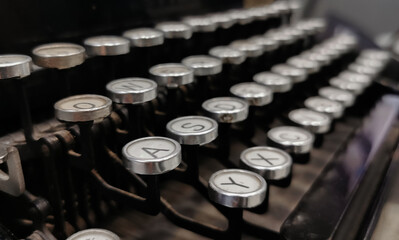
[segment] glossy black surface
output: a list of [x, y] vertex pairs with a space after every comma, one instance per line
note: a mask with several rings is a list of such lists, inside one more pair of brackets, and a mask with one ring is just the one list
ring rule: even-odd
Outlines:
[[[379, 182], [382, 176], [374, 174], [378, 171], [384, 171], [389, 163], [391, 154], [397, 142], [397, 133], [394, 128], [399, 110], [399, 96], [386, 95], [370, 113], [360, 128], [342, 151], [337, 154], [335, 159], [324, 171], [282, 226], [281, 233], [286, 239], [328, 239], [334, 236], [343, 237], [344, 233], [355, 235], [359, 228], [370, 201], [378, 186], [373, 186], [370, 182]], [[344, 229], [337, 232], [337, 227], [345, 220]], [[360, 188], [360, 184], [369, 184], [367, 186]], [[355, 209], [350, 206], [357, 206]]]

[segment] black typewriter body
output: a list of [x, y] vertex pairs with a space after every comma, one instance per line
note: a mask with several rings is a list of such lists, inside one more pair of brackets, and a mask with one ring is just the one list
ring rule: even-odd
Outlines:
[[[229, 207], [217, 202], [209, 194], [209, 180], [216, 171], [233, 168], [244, 168], [240, 160], [242, 152], [250, 147], [265, 146], [281, 147], [268, 137], [267, 132], [279, 126], [301, 126], [290, 119], [289, 112], [304, 107], [304, 100], [319, 94], [319, 89], [330, 85], [329, 81], [343, 72], [362, 55], [362, 46], [355, 46], [333, 58], [316, 72], [307, 74], [306, 80], [294, 83], [290, 92], [274, 92], [273, 101], [263, 106], [249, 105], [245, 121], [232, 123], [224, 119], [218, 121], [201, 104], [208, 99], [234, 95], [227, 89], [236, 83], [253, 82], [253, 76], [257, 73], [271, 70], [274, 65], [286, 63], [287, 59], [335, 39], [330, 28], [326, 28], [287, 45], [283, 44], [256, 57], [247, 56], [240, 64], [223, 64], [222, 71], [210, 76], [193, 75], [193, 81], [176, 87], [158, 82], [157, 97], [142, 104], [123, 104], [113, 101], [111, 113], [98, 119], [78, 122], [61, 119], [54, 107], [55, 103], [69, 96], [88, 94], [107, 96], [105, 85], [112, 80], [130, 77], [155, 78], [148, 71], [153, 65], [181, 61], [187, 56], [208, 54], [211, 48], [294, 25], [293, 8], [268, 18], [206, 32], [194, 31], [192, 37], [176, 43], [165, 40], [160, 46], [146, 48], [130, 47], [130, 53], [113, 56], [88, 56], [82, 64], [63, 70], [34, 66], [29, 76], [22, 78], [0, 78], [0, 107], [4, 114], [0, 115], [0, 181], [6, 190], [0, 191], [0, 239], [60, 240], [86, 229], [106, 229], [116, 234], [121, 239], [369, 239], [391, 162], [397, 159], [399, 101], [394, 90], [384, 85], [386, 75], [395, 65], [390, 60], [380, 73], [373, 77], [372, 83], [357, 94], [353, 105], [346, 107], [342, 117], [332, 118], [331, 128], [323, 134], [313, 134], [316, 141], [309, 152], [298, 154], [290, 152], [293, 162], [289, 176], [283, 181], [267, 180], [266, 200], [252, 208]], [[41, 1], [7, 1], [0, 4], [0, 19], [4, 33], [0, 39], [0, 54], [23, 54], [32, 56], [32, 49], [42, 44], [57, 42], [67, 42], [83, 45], [83, 40], [91, 36], [108, 35], [120, 36], [125, 30], [145, 27], [153, 28], [158, 22], [179, 21], [187, 15], [206, 16], [210, 13], [223, 12], [244, 8], [242, 1], [179, 0], [157, 1], [71, 1], [65, 2]], [[200, 146], [182, 144], [181, 163], [175, 168], [158, 175], [134, 172], [126, 166], [126, 157], [121, 150], [128, 142], [150, 136], [172, 137], [165, 125], [179, 116], [201, 116], [213, 117], [218, 123], [218, 138]], [[145, 152], [156, 157], [164, 149], [147, 147]], [[10, 175], [15, 182], [24, 182], [23, 188], [15, 190], [10, 181]], [[90, 240], [111, 239], [87, 235]], [[168, 44], [174, 44], [174, 51], [166, 51]], [[18, 192], [10, 195], [8, 186]]]

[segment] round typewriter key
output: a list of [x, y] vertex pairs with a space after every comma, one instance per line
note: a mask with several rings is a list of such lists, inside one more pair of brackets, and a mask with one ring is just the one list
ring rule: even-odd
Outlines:
[[142, 78], [125, 78], [112, 81], [108, 83], [106, 87], [108, 95], [114, 103], [126, 104], [128, 111], [129, 120], [128, 125], [130, 137], [134, 139], [143, 136], [144, 123], [143, 108], [142, 104], [150, 101], [156, 98], [157, 94], [157, 84], [153, 81], [148, 79]]
[[372, 84], [372, 78], [368, 75], [356, 73], [351, 71], [345, 70], [339, 74], [338, 78], [351, 82], [359, 83], [367, 87], [368, 86]]
[[32, 50], [33, 58], [34, 63], [39, 66], [47, 68], [65, 69], [70, 68], [82, 64], [85, 60], [85, 49], [81, 46], [76, 44], [68, 43], [52, 43], [48, 44], [40, 45]]
[[151, 78], [155, 81], [161, 86], [165, 86], [169, 88], [177, 88], [178, 86], [188, 84], [193, 82], [193, 69], [182, 64], [176, 63], [167, 63], [163, 64], [156, 65], [150, 68], [149, 71]]
[[318, 62], [321, 66], [325, 66], [330, 64], [331, 62], [331, 58], [325, 55], [320, 54], [310, 51], [306, 51], [302, 53], [299, 56], [305, 59], [312, 61]]
[[156, 25], [155, 28], [163, 32], [165, 36], [166, 39], [173, 39], [177, 38], [188, 39], [192, 37], [192, 28], [188, 25], [182, 22], [163, 22]]
[[364, 92], [365, 86], [366, 85], [357, 82], [353, 82], [346, 80], [338, 78], [333, 78], [329, 80], [329, 83], [330, 85], [339, 89], [348, 91], [356, 95], [362, 94]]
[[234, 169], [225, 169], [214, 173], [209, 180], [208, 190], [210, 199], [219, 204], [231, 208], [252, 208], [258, 206], [265, 200], [267, 185], [265, 180], [257, 174], [246, 170]]
[[253, 80], [258, 83], [262, 85], [266, 86], [273, 90], [274, 93], [281, 93], [290, 91], [292, 88], [292, 80], [289, 78], [275, 73], [269, 72], [261, 72], [253, 76]]
[[201, 145], [206, 144], [216, 139], [217, 135], [218, 124], [212, 119], [206, 117], [198, 116], [184, 116], [170, 121], [167, 125], [168, 136], [176, 140], [181, 144], [186, 145]]
[[296, 109], [291, 111], [288, 115], [289, 119], [293, 122], [306, 129], [312, 132], [312, 133], [319, 134], [327, 133], [330, 129], [331, 123], [331, 118], [327, 115], [326, 114], [314, 111], [304, 108], [299, 108], [301, 109]]
[[33, 126], [31, 118], [30, 108], [28, 99], [23, 81], [25, 77], [29, 76], [31, 72], [32, 60], [29, 56], [23, 55], [6, 54], [4, 55], [0, 55], [0, 80], [11, 79], [16, 89], [16, 93], [15, 100], [19, 106], [19, 116], [24, 133], [26, 141], [31, 142], [34, 140], [33, 133]]
[[103, 229], [98, 229], [92, 228], [94, 229], [88, 229], [80, 231], [70, 236], [67, 240], [85, 240], [89, 239], [96, 240], [120, 240], [120, 238], [115, 234], [107, 230]]
[[73, 96], [66, 98], [60, 100], [54, 104], [55, 114], [56, 118], [62, 121], [69, 122], [85, 122], [98, 120], [102, 119], [106, 117], [111, 114], [112, 103], [110, 99], [104, 96], [87, 94], [85, 95], [79, 95]]
[[352, 93], [351, 92], [340, 89], [333, 87], [324, 87], [319, 89], [318, 93], [320, 96], [330, 100], [339, 102], [340, 103], [344, 106], [347, 107], [352, 107], [355, 101], [355, 95]]
[[295, 154], [308, 154], [313, 146], [314, 139], [314, 135], [307, 130], [297, 127], [283, 126], [273, 128], [267, 132], [267, 136], [269, 143], [290, 153]]
[[243, 99], [247, 101], [249, 105], [256, 106], [263, 106], [268, 104], [272, 101], [273, 97], [273, 93], [271, 89], [267, 87], [251, 82], [247, 82], [243, 83], [240, 83], [235, 85], [230, 88], [230, 92], [235, 96]]
[[170, 171], [176, 168], [181, 163], [181, 145], [174, 140], [163, 137], [148, 137], [135, 140], [128, 143], [122, 148], [122, 153], [126, 168], [136, 174], [149, 175], [159, 175]]
[[210, 117], [214, 119], [219, 122], [226, 123], [233, 123], [245, 120], [248, 114], [248, 105], [245, 101], [238, 98], [232, 97], [220, 97], [216, 98], [213, 98], [206, 101], [202, 104], [202, 107]]
[[283, 151], [279, 149], [271, 147], [263, 146], [255, 147], [249, 148], [243, 151], [240, 156], [240, 164], [245, 168], [252, 171], [257, 173], [265, 178], [267, 181], [272, 180], [281, 180], [289, 177], [291, 173], [292, 163], [292, 159], [290, 155]]
[[223, 70], [220, 79], [219, 84], [217, 87], [219, 96], [228, 95], [229, 93], [229, 89], [233, 84], [237, 83], [243, 79], [240, 79], [243, 66], [242, 65], [246, 58], [246, 55], [242, 52], [233, 48], [225, 46], [218, 46], [213, 48], [209, 50], [209, 55], [218, 58], [222, 61], [223, 65]]
[[222, 61], [217, 58], [205, 55], [195, 55], [184, 58], [182, 61], [183, 64], [194, 69], [195, 83], [194, 92], [191, 94], [195, 96], [197, 103], [201, 103], [206, 100], [216, 95], [218, 90], [218, 85], [221, 79], [219, 75], [222, 71]]
[[190, 54], [190, 49], [195, 46], [190, 46], [193, 33], [192, 27], [182, 22], [172, 21], [165, 22], [159, 23], [154, 27], [163, 32], [165, 39], [165, 45], [163, 53], [164, 57], [163, 61], [166, 62], [174, 61], [176, 62], [181, 60], [185, 56]]
[[96, 37], [91, 37], [84, 40], [84, 45], [89, 56], [110, 56], [121, 55], [129, 53], [130, 49], [130, 44], [128, 39], [122, 37], [116, 36], [94, 36]]
[[342, 117], [344, 111], [344, 107], [341, 103], [324, 98], [316, 96], [315, 97], [311, 97], [305, 100], [304, 105], [308, 108], [317, 112], [325, 113], [335, 119]]
[[389, 52], [383, 50], [375, 49], [365, 49], [360, 52], [360, 58], [364, 58], [381, 61], [385, 63], [387, 63], [390, 59], [391, 57]]
[[218, 126], [217, 122], [212, 119], [206, 117], [198, 116], [185, 116], [173, 120], [168, 123], [166, 128], [167, 130], [167, 135], [182, 144], [182, 151], [183, 161], [188, 164], [185, 172], [186, 176], [185, 179], [193, 183], [199, 181], [198, 156], [200, 146], [211, 142], [217, 138], [218, 134]]
[[308, 60], [299, 56], [295, 56], [297, 57], [292, 57], [287, 60], [287, 64], [297, 68], [306, 70], [308, 74], [312, 74], [318, 72], [320, 69], [320, 64], [315, 61]]
[[190, 56], [183, 59], [182, 62], [185, 65], [194, 69], [194, 75], [198, 77], [199, 76], [205, 76], [214, 75], [220, 73], [222, 70], [222, 62], [219, 58], [212, 57], [205, 55], [196, 55], [194, 56]]
[[139, 104], [147, 102], [152, 100], [156, 98], [157, 94], [157, 84], [153, 81], [149, 79], [141, 78], [121, 78], [123, 79], [118, 79], [111, 82], [107, 84], [106, 88], [109, 96], [113, 102], [124, 104]]
[[279, 47], [279, 46], [278, 42], [270, 38], [266, 37], [262, 35], [257, 35], [248, 39], [248, 41], [258, 45], [262, 47], [263, 49], [263, 54], [261, 58], [258, 60], [262, 62], [262, 66], [261, 67], [265, 69], [269, 69], [273, 63], [273, 61], [275, 53]]
[[261, 46], [257, 44], [252, 43], [251, 41], [245, 40], [235, 40], [237, 41], [233, 41], [229, 46], [239, 51], [244, 52], [247, 58], [250, 57], [258, 57], [262, 55], [263, 53], [263, 46]]
[[378, 60], [363, 58], [357, 58], [356, 60], [356, 64], [357, 63], [364, 66], [381, 70], [385, 67], [385, 63]]
[[24, 55], [7, 54], [5, 55], [0, 55], [0, 79], [19, 78], [24, 77], [30, 75], [31, 71], [32, 60], [31, 57]]
[[311, 51], [321, 55], [323, 55], [327, 56], [333, 61], [337, 59], [341, 56], [341, 53], [335, 49], [329, 48], [324, 47], [320, 45], [319, 45], [312, 48]]
[[271, 69], [272, 72], [276, 73], [289, 78], [294, 82], [292, 83], [297, 83], [302, 82], [306, 80], [307, 76], [306, 70], [297, 68], [286, 64], [280, 64], [273, 66]]
[[202, 54], [206, 53], [209, 48], [215, 45], [216, 35], [215, 37], [215, 32], [217, 28], [217, 24], [208, 17], [198, 16], [190, 16], [182, 19], [183, 22], [192, 27], [193, 31], [193, 42], [194, 46], [191, 50], [191, 54]]
[[209, 53], [210, 55], [215, 57], [221, 59], [224, 64], [229, 64], [238, 65], [244, 62], [246, 58], [246, 55], [242, 52], [233, 48], [226, 46], [219, 46], [211, 49], [210, 49]]
[[161, 45], [164, 43], [164, 33], [161, 31], [156, 29], [150, 28], [136, 28], [138, 29], [133, 29], [123, 32], [123, 37], [124, 37], [130, 40], [131, 46], [138, 47], [149, 47]]
[[349, 70], [355, 72], [355, 73], [364, 74], [372, 77], [373, 78], [377, 76], [379, 74], [380, 70], [380, 69], [368, 67], [360, 64], [358, 63], [353, 63], [348, 66], [348, 68]]

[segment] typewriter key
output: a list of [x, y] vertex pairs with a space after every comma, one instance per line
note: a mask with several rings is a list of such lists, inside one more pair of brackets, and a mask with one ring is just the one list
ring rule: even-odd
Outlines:
[[259, 61], [261, 61], [261, 65], [259, 70], [269, 69], [272, 65], [276, 50], [280, 47], [279, 46], [278, 42], [270, 38], [266, 37], [262, 35], [257, 35], [248, 39], [248, 41], [260, 46], [263, 48], [263, 54]]
[[168, 136], [176, 140], [181, 144], [186, 145], [203, 145], [208, 143], [216, 139], [217, 135], [218, 124], [212, 119], [206, 117], [198, 116], [184, 116], [170, 121], [167, 125]]
[[344, 107], [341, 103], [324, 98], [318, 96], [314, 96], [314, 97], [307, 98], [304, 102], [305, 107], [308, 108], [317, 112], [324, 113], [330, 116], [335, 119], [342, 117], [344, 111]]
[[115, 234], [110, 231], [103, 229], [98, 229], [92, 228], [94, 229], [88, 229], [80, 231], [70, 236], [67, 240], [89, 240], [87, 239], [94, 240], [120, 240], [120, 238]]
[[150, 68], [149, 71], [151, 78], [155, 81], [161, 86], [165, 86], [169, 88], [177, 88], [178, 86], [188, 84], [193, 82], [193, 69], [182, 64], [176, 63], [167, 63], [163, 64], [156, 65]]
[[271, 69], [272, 72], [276, 73], [289, 78], [294, 82], [292, 83], [297, 83], [302, 82], [306, 80], [307, 76], [306, 70], [297, 68], [286, 64], [280, 64], [273, 66]]
[[275, 73], [269, 72], [262, 72], [254, 75], [253, 78], [254, 81], [260, 84], [268, 87], [273, 90], [274, 93], [282, 93], [290, 91], [292, 88], [292, 80], [289, 78]]
[[218, 58], [222, 61], [223, 65], [223, 69], [218, 86], [218, 96], [223, 96], [229, 94], [229, 88], [236, 83], [242, 80], [240, 78], [243, 66], [241, 64], [246, 60], [246, 55], [242, 52], [233, 48], [225, 46], [218, 46], [213, 48], [209, 50], [209, 55]]
[[364, 58], [357, 58], [356, 61], [357, 64], [363, 65], [363, 66], [377, 69], [381, 71], [385, 66], [385, 63], [381, 61], [372, 59]]
[[217, 75], [222, 72], [222, 61], [217, 58], [205, 55], [197, 55], [193, 56], [190, 56], [183, 59], [182, 62], [185, 65], [194, 69], [194, 75], [196, 80], [196, 84], [195, 91], [191, 94], [195, 95], [197, 103], [201, 103], [217, 94], [217, 90], [220, 79]]
[[24, 55], [4, 54], [6, 55], [0, 55], [0, 80], [11, 79], [16, 89], [16, 97], [15, 101], [18, 102], [19, 108], [19, 117], [23, 128], [26, 141], [30, 142], [34, 141], [33, 131], [33, 127], [31, 117], [30, 108], [24, 82], [25, 77], [27, 77], [31, 74], [32, 61], [31, 57]]
[[288, 114], [288, 118], [293, 122], [315, 134], [320, 134], [327, 133], [330, 129], [331, 123], [331, 119], [328, 115], [318, 112], [310, 110], [305, 108], [300, 108], [302, 109], [297, 109], [293, 110]]
[[179, 143], [171, 139], [163, 137], [148, 137], [135, 140], [128, 143], [122, 148], [122, 153], [125, 165], [129, 171], [137, 174], [148, 175], [159, 175], [170, 171], [176, 168], [181, 163], [181, 147]]
[[189, 39], [192, 38], [193, 32], [192, 27], [182, 22], [169, 21], [167, 22], [158, 23], [155, 28], [163, 32], [165, 39], [164, 57], [163, 62], [177, 62], [181, 60], [185, 56], [189, 54], [191, 48]]
[[271, 129], [267, 133], [268, 142], [272, 145], [276, 147], [280, 148], [292, 154], [308, 154], [313, 146], [314, 139], [314, 135], [310, 132], [302, 128], [297, 127], [285, 126], [276, 127]]
[[240, 76], [241, 80], [241, 82], [244, 81], [249, 80], [252, 76], [254, 74], [264, 68], [264, 64], [261, 58], [263, 54], [263, 47], [248, 40], [237, 40], [232, 42], [229, 46], [239, 51], [243, 52], [246, 56], [246, 60], [243, 64], [242, 69], [242, 75]]
[[352, 107], [355, 101], [355, 95], [348, 91], [347, 91], [333, 87], [322, 87], [324, 88], [320, 88], [318, 92], [319, 96], [323, 97], [330, 100], [339, 102], [340, 103], [344, 106], [347, 107]]
[[359, 57], [361, 58], [365, 58], [380, 61], [386, 63], [390, 60], [391, 56], [389, 52], [383, 50], [375, 49], [366, 49], [361, 51]]
[[257, 173], [265, 178], [268, 183], [272, 183], [281, 186], [288, 186], [291, 178], [292, 159], [290, 155], [283, 151], [279, 149], [271, 147], [264, 146], [255, 147], [249, 148], [243, 151], [240, 156], [240, 165], [246, 169], [250, 170]]
[[130, 49], [130, 45], [129, 41], [125, 38], [117, 36], [94, 36], [96, 37], [91, 37], [84, 40], [84, 45], [89, 56], [112, 56], [121, 55], [129, 53]]
[[141, 104], [152, 100], [156, 98], [157, 94], [157, 84], [153, 81], [149, 79], [141, 78], [123, 78], [121, 79], [114, 80], [106, 85], [106, 88], [108, 92], [108, 96], [110, 97], [113, 102], [124, 104]]
[[233, 123], [242, 121], [246, 119], [248, 114], [248, 104], [244, 101], [240, 99], [232, 97], [219, 97], [217, 98], [213, 98], [206, 101], [202, 104], [202, 107], [205, 111], [207, 115], [219, 122], [224, 123]]
[[49, 43], [51, 44], [46, 44], [35, 47], [32, 51], [33, 61], [36, 65], [41, 67], [53, 69], [52, 71], [56, 79], [51, 80], [56, 80], [61, 83], [60, 86], [61, 87], [60, 91], [63, 97], [66, 97], [71, 95], [70, 79], [69, 75], [72, 70], [72, 68], [82, 64], [85, 60], [86, 56], [85, 48], [79, 45], [70, 43]]
[[311, 51], [311, 50], [307, 50], [309, 51], [302, 52], [299, 56], [305, 59], [312, 61], [318, 62], [320, 65], [321, 66], [325, 66], [330, 64], [331, 62], [331, 58], [325, 55], [319, 54]]
[[157, 84], [153, 81], [148, 79], [142, 78], [125, 78], [112, 81], [108, 83], [106, 87], [108, 95], [113, 102], [127, 105], [129, 120], [128, 127], [131, 138], [143, 137], [144, 121], [144, 115], [143, 108], [142, 104], [150, 101], [156, 98], [157, 94]]
[[68, 43], [49, 43], [51, 44], [46, 44], [35, 47], [32, 51], [33, 57], [33, 61], [36, 65], [47, 68], [65, 69], [74, 67], [81, 64], [85, 61], [85, 49], [81, 46], [76, 44]]
[[31, 74], [31, 70], [32, 61], [31, 57], [24, 55], [14, 55], [9, 54], [5, 55], [0, 55], [0, 79], [19, 78], [25, 77]]
[[54, 104], [55, 114], [56, 118], [61, 121], [70, 122], [86, 122], [100, 120], [110, 115], [112, 107], [112, 102], [109, 98], [99, 95], [95, 95], [88, 94], [84, 95], [79, 95], [73, 96], [66, 98], [60, 100]]
[[268, 104], [272, 101], [273, 97], [273, 93], [271, 89], [265, 86], [260, 85], [256, 83], [250, 82], [246, 82], [244, 83], [240, 83], [235, 85], [230, 88], [230, 92], [235, 96], [243, 99], [247, 101], [249, 105], [254, 106], [263, 106]]
[[338, 78], [351, 82], [359, 83], [366, 87], [371, 85], [373, 80], [371, 79], [373, 78], [368, 75], [357, 73], [351, 71], [345, 70], [339, 74]]
[[136, 28], [138, 29], [133, 29], [123, 32], [122, 36], [130, 40], [130, 42], [131, 46], [136, 47], [149, 47], [161, 45], [164, 43], [164, 33], [161, 31], [156, 29], [148, 28]]
[[234, 169], [224, 169], [226, 170], [221, 170], [214, 173], [209, 180], [209, 184], [208, 188], [209, 192], [209, 196], [211, 200], [221, 205], [231, 208], [252, 208], [258, 206], [265, 200], [267, 185], [265, 180], [257, 174], [246, 170]]
[[366, 86], [364, 84], [357, 82], [350, 81], [342, 79], [339, 77], [335, 77], [331, 79], [330, 78], [329, 83], [330, 85], [339, 89], [348, 91], [356, 95], [359, 95], [363, 93]]
[[320, 65], [318, 62], [309, 60], [304, 58], [300, 56], [294, 56], [296, 57], [292, 57], [287, 60], [287, 64], [297, 68], [307, 70], [305, 71], [309, 74], [313, 74], [319, 71], [320, 69]]
[[317, 54], [328, 56], [331, 60], [332, 61], [334, 61], [341, 57], [341, 53], [338, 50], [330, 48], [327, 48], [321, 45], [319, 45], [312, 48], [311, 51]]
[[216, 23], [209, 18], [205, 16], [190, 16], [182, 18], [182, 21], [191, 27], [193, 31], [193, 43], [194, 45], [189, 54], [203, 54], [207, 52], [209, 48], [215, 45], [215, 32], [217, 28]]
[[128, 68], [129, 75], [143, 76], [144, 78], [148, 73], [148, 69], [152, 66], [161, 62], [161, 52], [165, 46], [163, 46], [164, 40], [164, 33], [159, 30], [151, 28], [139, 28], [135, 29], [132, 29], [124, 32], [122, 36], [130, 40], [131, 50], [129, 57], [129, 66], [136, 66]]
[[217, 122], [212, 119], [206, 117], [198, 116], [185, 116], [173, 120], [168, 123], [166, 128], [167, 130], [167, 136], [173, 138], [182, 145], [182, 151], [183, 161], [187, 163], [187, 168], [184, 174], [186, 175], [185, 180], [195, 184], [199, 182], [198, 157], [199, 146], [209, 143], [216, 139], [218, 135], [218, 126]]
[[356, 73], [363, 74], [367, 75], [373, 78], [374, 78], [379, 74], [380, 70], [381, 69], [375, 68], [373, 68], [362, 65], [358, 63], [353, 63], [348, 66], [348, 68], [349, 70]]

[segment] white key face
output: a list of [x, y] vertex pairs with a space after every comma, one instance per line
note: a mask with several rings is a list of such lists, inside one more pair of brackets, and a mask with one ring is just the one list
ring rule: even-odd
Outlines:
[[191, 28], [187, 25], [183, 23], [179, 22], [164, 22], [159, 24], [158, 25], [157, 23], [156, 28], [161, 30], [164, 32], [176, 32], [191, 31]]
[[144, 39], [142, 40], [149, 39], [158, 38], [163, 36], [163, 34], [162, 32], [155, 29], [149, 28], [137, 28], [139, 29], [134, 29], [124, 32], [124, 36], [129, 38], [132, 39]]
[[274, 141], [278, 143], [286, 143], [290, 144], [303, 143], [312, 140], [313, 136], [312, 134], [305, 130], [301, 128], [295, 127], [291, 127], [283, 126], [281, 127], [277, 127], [270, 130], [267, 134], [268, 137]]
[[38, 47], [33, 50], [33, 54], [34, 54], [40, 57], [65, 57], [69, 56], [78, 55], [85, 51], [83, 47], [75, 44], [63, 43], [53, 43], [55, 44], [50, 44], [42, 45]]
[[149, 160], [166, 159], [171, 156], [176, 152], [177, 148], [176, 142], [170, 140], [166, 138], [143, 138], [145, 139], [140, 139], [132, 142], [126, 146], [125, 145], [124, 152], [127, 157], [134, 159], [141, 160]]
[[289, 77], [295, 82], [299, 82], [304, 81], [307, 75], [306, 71], [304, 69], [300, 69], [295, 67], [290, 66], [286, 64], [280, 64], [272, 67], [271, 70], [273, 72], [284, 76]]
[[241, 97], [245, 99], [248, 98], [259, 98], [272, 95], [272, 91], [268, 88], [258, 84], [254, 83], [239, 83], [241, 84], [237, 84], [232, 87], [231, 86], [230, 92], [235, 95]]
[[376, 60], [386, 61], [390, 59], [390, 53], [386, 51], [374, 49], [368, 49], [361, 51], [360, 56], [361, 57], [363, 57]]
[[360, 63], [359, 64], [364, 66], [373, 68], [382, 69], [384, 66], [385, 65], [384, 62], [380, 62], [382, 61], [366, 58], [358, 58], [357, 60], [356, 58], [356, 63]]
[[221, 97], [223, 98], [215, 98], [205, 101], [202, 106], [204, 109], [210, 112], [219, 113], [231, 113], [244, 111], [249, 108], [248, 107], [247, 103], [239, 99], [235, 98], [225, 97]]
[[329, 82], [331, 86], [344, 90], [347, 90], [352, 92], [356, 94], [358, 94], [362, 93], [366, 85], [357, 82], [353, 82], [345, 80], [338, 78], [334, 78], [329, 81]]
[[306, 109], [302, 108], [304, 109], [298, 109], [294, 110], [289, 113], [289, 118], [293, 121], [305, 126], [309, 126], [308, 125], [312, 126], [316, 125], [316, 126], [320, 125], [329, 124], [330, 120], [329, 116], [326, 115], [321, 113]]
[[250, 38], [249, 41], [253, 42], [254, 43], [263, 47], [265, 49], [263, 50], [268, 50], [277, 49], [278, 45], [277, 42], [270, 38], [265, 37], [260, 35], [261, 36], [255, 36]]
[[222, 60], [224, 62], [222, 63], [235, 64], [240, 64], [245, 61], [246, 57], [246, 56], [243, 52], [230, 47], [224, 46], [220, 46], [210, 49], [209, 54]]
[[17, 65], [26, 63], [30, 63], [32, 60], [29, 56], [23, 55], [13, 55], [9, 54], [11, 55], [0, 55], [0, 68], [4, 68]]
[[122, 37], [116, 36], [95, 36], [97, 37], [92, 37], [85, 40], [84, 43], [85, 45], [94, 46], [115, 46], [129, 44], [129, 41], [126, 39]]
[[372, 76], [375, 76], [379, 71], [379, 69], [373, 68], [372, 68], [355, 63], [353, 63], [349, 65], [348, 68], [349, 69], [355, 72], [360, 74], [364, 74]]
[[217, 67], [221, 66], [222, 63], [221, 62], [219, 59], [203, 55], [199, 55], [197, 56], [193, 56], [183, 59], [182, 63], [190, 67], [195, 69], [200, 68], [210, 68]]
[[168, 124], [167, 128], [172, 130], [174, 133], [179, 134], [185, 135], [188, 134], [192, 134], [194, 135], [206, 133], [210, 131], [214, 131], [217, 127], [217, 123], [213, 120], [208, 118], [197, 116], [198, 117], [192, 116], [194, 117], [184, 117], [173, 120], [170, 124]]
[[288, 58], [287, 63], [293, 66], [298, 68], [307, 70], [310, 74], [311, 73], [318, 71], [320, 67], [318, 63], [314, 61], [312, 61], [299, 57], [293, 57], [289, 59]]
[[283, 151], [275, 148], [267, 147], [256, 147], [245, 150], [241, 156], [241, 160], [246, 162], [255, 167], [268, 168], [272, 168], [285, 165], [291, 161], [289, 155]]
[[85, 111], [95, 110], [102, 107], [107, 106], [109, 103], [107, 98], [97, 97], [99, 96], [88, 95], [84, 95], [84, 97], [76, 98], [65, 99], [65, 100], [60, 102], [57, 106], [58, 109], [66, 111], [78, 111], [87, 110]]
[[67, 240], [120, 240], [120, 238], [118, 236], [111, 232], [103, 229], [87, 229], [89, 230], [84, 230], [74, 234], [75, 235], [70, 236]]
[[153, 75], [161, 77], [168, 77], [183, 76], [187, 75], [192, 74], [193, 70], [182, 64], [161, 64], [150, 68], [150, 73]]
[[271, 88], [274, 92], [285, 92], [289, 91], [292, 87], [292, 81], [290, 78], [282, 76], [281, 75], [269, 72], [262, 72], [255, 75], [254, 74], [253, 80], [258, 83], [266, 86]]
[[155, 89], [158, 85], [153, 81], [148, 79], [140, 78], [125, 78], [127, 79], [122, 79], [113, 81], [107, 85], [107, 90], [109, 90], [115, 93], [141, 93]]
[[372, 78], [370, 78], [370, 76], [353, 72], [347, 71], [345, 71], [340, 74], [339, 73], [339, 78], [340, 78], [347, 81], [352, 82], [359, 83], [363, 84], [367, 86], [371, 84], [372, 80]]
[[330, 113], [334, 115], [336, 114], [341, 115], [343, 111], [343, 107], [340, 103], [333, 101], [320, 97], [311, 97], [307, 99], [306, 99], [304, 105], [305, 103], [305, 106], [313, 110], [320, 112]]
[[241, 194], [246, 194], [258, 191], [262, 188], [262, 182], [259, 178], [254, 175], [256, 174], [250, 174], [246, 172], [240, 171], [228, 171], [216, 173], [212, 179], [211, 179], [213, 184], [222, 191], [230, 193]]
[[319, 95], [326, 98], [330, 100], [337, 101], [345, 105], [345, 106], [349, 106], [353, 105], [355, 98], [353, 94], [347, 91], [339, 89], [332, 87], [324, 87], [320, 89], [319, 90]]
[[248, 56], [246, 57], [256, 57], [262, 55], [263, 51], [263, 47], [252, 42], [245, 40], [238, 40], [233, 42], [229, 45], [233, 48], [243, 52]]

